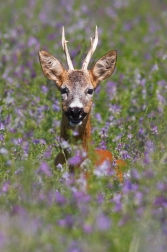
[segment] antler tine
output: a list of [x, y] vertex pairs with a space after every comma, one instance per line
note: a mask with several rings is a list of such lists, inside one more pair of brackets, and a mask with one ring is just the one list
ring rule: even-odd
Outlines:
[[65, 53], [66, 58], [69, 69], [70, 70], [74, 70], [74, 69], [70, 56], [68, 51], [67, 44], [68, 41], [66, 41], [65, 36], [64, 26], [63, 28], [62, 26], [62, 46]]
[[96, 25], [95, 32], [95, 38], [91, 39], [93, 38], [90, 38], [91, 42], [90, 40], [90, 48], [86, 57], [83, 63], [82, 68], [83, 70], [87, 70], [88, 65], [93, 54], [96, 49], [98, 42], [98, 30]]

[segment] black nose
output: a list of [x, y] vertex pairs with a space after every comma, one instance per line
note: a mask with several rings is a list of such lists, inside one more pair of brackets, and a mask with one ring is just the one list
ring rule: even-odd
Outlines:
[[74, 119], [79, 119], [80, 116], [83, 112], [83, 108], [75, 107], [70, 107], [69, 110], [69, 115]]

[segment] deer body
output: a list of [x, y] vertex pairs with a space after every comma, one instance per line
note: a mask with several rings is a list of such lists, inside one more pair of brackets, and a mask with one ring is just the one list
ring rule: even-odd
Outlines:
[[[117, 54], [115, 50], [111, 51], [106, 54], [96, 62], [94, 66], [89, 70], [87, 68], [89, 62], [92, 55], [95, 50], [97, 45], [98, 39], [97, 27], [96, 27], [94, 40], [91, 37], [91, 45], [88, 54], [83, 63], [82, 69], [78, 70], [74, 68], [68, 52], [67, 43], [65, 39], [64, 27], [62, 33], [62, 45], [65, 52], [66, 57], [69, 70], [65, 70], [59, 61], [49, 53], [45, 51], [39, 51], [39, 57], [42, 69], [46, 77], [55, 82], [58, 88], [61, 93], [62, 99], [62, 117], [61, 126], [60, 137], [65, 140], [69, 140], [69, 130], [77, 130], [77, 135], [73, 137], [76, 144], [79, 140], [81, 142], [83, 147], [88, 154], [88, 149], [91, 142], [91, 123], [90, 116], [94, 91], [99, 83], [101, 81], [106, 79], [111, 76], [115, 68]], [[95, 162], [96, 165], [100, 164], [106, 160], [113, 162], [113, 156], [111, 152], [104, 150], [95, 150], [95, 154], [99, 157]], [[63, 153], [59, 153], [55, 160], [55, 165], [62, 164], [66, 161]], [[66, 158], [68, 158], [68, 154], [65, 152]]]

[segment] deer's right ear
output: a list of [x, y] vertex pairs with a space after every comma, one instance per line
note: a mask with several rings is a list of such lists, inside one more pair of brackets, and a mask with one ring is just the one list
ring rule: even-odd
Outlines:
[[64, 69], [58, 60], [50, 54], [48, 52], [44, 51], [39, 51], [39, 58], [42, 69], [45, 76], [49, 79], [55, 81], [58, 86], [60, 87], [62, 83], [63, 72], [64, 74], [65, 70]]

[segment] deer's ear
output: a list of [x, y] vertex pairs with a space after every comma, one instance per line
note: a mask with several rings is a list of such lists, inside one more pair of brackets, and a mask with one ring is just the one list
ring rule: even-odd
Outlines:
[[39, 58], [42, 69], [45, 76], [49, 79], [55, 81], [58, 86], [60, 87], [62, 83], [63, 75], [63, 74], [65, 71], [64, 69], [58, 60], [50, 54], [48, 52], [44, 51], [39, 51]]
[[107, 79], [109, 77], [110, 77], [114, 70], [116, 65], [117, 56], [117, 52], [114, 50], [112, 51], [111, 51], [106, 54], [96, 62], [94, 66], [93, 66], [91, 70], [90, 70], [96, 83], [97, 86], [98, 82]]

